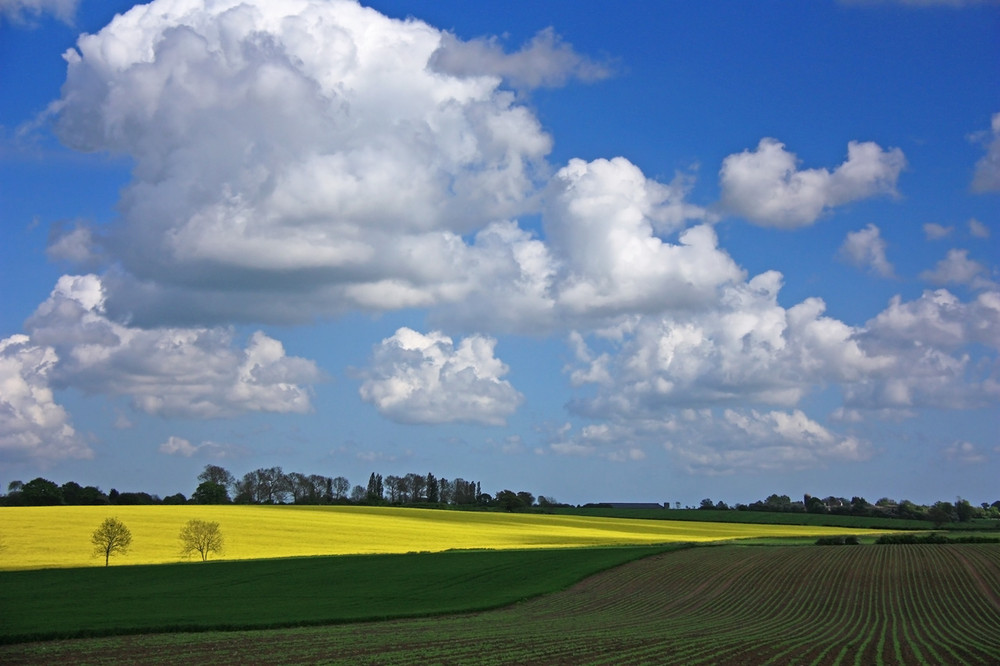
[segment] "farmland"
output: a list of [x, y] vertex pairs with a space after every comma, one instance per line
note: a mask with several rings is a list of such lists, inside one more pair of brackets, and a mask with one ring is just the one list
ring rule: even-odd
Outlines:
[[267, 628], [419, 616], [494, 608], [562, 589], [598, 571], [671, 548], [683, 548], [683, 543], [671, 546], [475, 551], [297, 558], [133, 566], [0, 572], [0, 643], [32, 640], [146, 632], [172, 632], [188, 630]]
[[91, 532], [106, 516], [115, 515], [129, 527], [134, 537], [130, 553], [112, 559], [112, 564], [159, 564], [181, 561], [178, 533], [186, 521], [192, 518], [219, 522], [225, 538], [224, 559], [235, 560], [329, 555], [434, 552], [455, 549], [533, 549], [714, 541], [760, 537], [820, 536], [833, 534], [866, 533], [861, 529], [827, 527], [660, 521], [596, 517], [448, 511], [406, 508], [347, 506], [167, 505], [159, 506], [128, 506], [8, 507], [2, 509], [5, 549], [0, 555], [0, 570], [103, 566], [104, 560], [92, 557]]
[[7, 663], [107, 663], [111, 661], [172, 663], [301, 662], [405, 664], [414, 663], [674, 663], [697, 664], [772, 663], [857, 664], [896, 663], [994, 664], [1000, 659], [1000, 547], [993, 545], [917, 545], [830, 547], [720, 545], [682, 549], [650, 556], [588, 578], [569, 589], [492, 611], [440, 617], [255, 632], [150, 635], [0, 646], [0, 661]]

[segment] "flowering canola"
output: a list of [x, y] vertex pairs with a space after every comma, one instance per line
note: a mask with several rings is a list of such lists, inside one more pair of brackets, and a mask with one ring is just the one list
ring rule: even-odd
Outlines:
[[224, 552], [211, 558], [233, 560], [325, 555], [395, 553], [457, 549], [503, 549], [554, 548], [712, 541], [757, 537], [812, 536], [866, 532], [861, 529], [609, 518], [599, 517], [474, 512], [385, 507], [327, 506], [192, 505], [132, 506], [9, 507], [0, 509], [0, 570], [63, 567], [103, 566], [105, 559], [94, 557], [90, 536], [105, 517], [116, 516], [132, 531], [132, 546], [127, 554], [112, 557], [111, 566], [127, 564], [156, 564], [183, 561], [178, 533], [190, 518], [218, 522], [225, 541]]

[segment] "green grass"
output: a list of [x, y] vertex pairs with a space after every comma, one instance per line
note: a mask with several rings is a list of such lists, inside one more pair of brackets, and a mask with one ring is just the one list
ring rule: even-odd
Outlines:
[[[489, 611], [376, 622], [249, 631], [104, 637], [72, 641], [39, 642], [0, 646], [0, 663], [155, 664], [310, 663], [363, 665], [561, 663], [587, 664], [660, 663], [712, 666], [719, 664], [999, 664], [1000, 651], [1000, 545], [980, 544], [827, 547], [778, 546], [766, 548], [730, 544], [678, 549], [609, 569], [567, 589]], [[517, 583], [517, 568], [492, 582]], [[475, 584], [468, 570], [456, 585]], [[545, 565], [559, 569], [562, 551]], [[493, 553], [463, 553], [474, 557]]]
[[0, 643], [145, 632], [206, 631], [340, 623], [488, 609], [565, 588], [587, 576], [631, 560], [683, 546], [676, 544], [669, 546], [510, 551], [464, 551], [394, 555], [326, 557], [141, 566], [0, 572]]

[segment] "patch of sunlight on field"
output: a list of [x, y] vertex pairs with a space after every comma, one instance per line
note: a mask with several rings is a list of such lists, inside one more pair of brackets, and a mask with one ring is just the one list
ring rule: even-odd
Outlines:
[[178, 531], [191, 518], [219, 522], [226, 543], [223, 555], [211, 558], [231, 560], [345, 554], [398, 553], [455, 549], [503, 549], [550, 548], [708, 541], [761, 537], [817, 536], [836, 534], [864, 534], [867, 530], [847, 528], [604, 518], [599, 517], [490, 513], [383, 507], [326, 507], [237, 505], [0, 507], [0, 536], [7, 548], [0, 552], [0, 570], [63, 567], [104, 566], [103, 557], [93, 557], [90, 536], [105, 517], [116, 516], [130, 528], [134, 539], [129, 554], [112, 557], [111, 565], [168, 563], [182, 561]]

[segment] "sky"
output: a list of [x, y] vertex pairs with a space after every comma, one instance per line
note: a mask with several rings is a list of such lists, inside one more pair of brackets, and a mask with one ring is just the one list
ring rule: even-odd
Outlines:
[[369, 476], [415, 473], [480, 481], [484, 491], [524, 490], [563, 502], [749, 502], [777, 494], [993, 502], [1000, 492], [1000, 3], [953, 0], [815, 0], [669, 2], [374, 0], [157, 0], [145, 5], [109, 0], [0, 0], [0, 484], [39, 477], [121, 490], [190, 495], [205, 464], [222, 465], [238, 476], [263, 466], [366, 483]]

